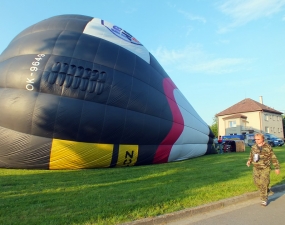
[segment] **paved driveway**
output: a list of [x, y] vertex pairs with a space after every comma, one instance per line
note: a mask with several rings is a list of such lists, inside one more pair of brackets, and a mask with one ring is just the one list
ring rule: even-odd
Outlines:
[[172, 225], [217, 225], [215, 224], [224, 225], [278, 225], [285, 224], [285, 191], [282, 192], [279, 192], [269, 197], [269, 202], [268, 206], [264, 207], [260, 205], [260, 201], [258, 197], [223, 208], [200, 214], [188, 218], [184, 218], [171, 222], [163, 224]]

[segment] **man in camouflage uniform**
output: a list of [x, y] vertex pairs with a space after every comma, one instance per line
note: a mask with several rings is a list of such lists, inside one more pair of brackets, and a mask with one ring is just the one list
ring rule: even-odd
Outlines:
[[253, 179], [255, 184], [258, 188], [260, 192], [261, 204], [261, 205], [266, 206], [267, 204], [268, 197], [269, 191], [270, 175], [271, 165], [271, 161], [275, 168], [275, 173], [278, 175], [280, 172], [280, 168], [279, 163], [270, 145], [269, 144], [264, 142], [264, 135], [260, 133], [256, 133], [254, 139], [255, 137], [255, 144], [252, 146], [249, 158], [247, 162], [247, 164], [248, 168], [252, 162], [253, 166]]

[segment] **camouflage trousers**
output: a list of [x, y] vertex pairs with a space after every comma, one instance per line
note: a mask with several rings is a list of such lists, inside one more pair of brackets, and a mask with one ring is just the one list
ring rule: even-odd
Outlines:
[[268, 190], [270, 182], [270, 171], [271, 171], [270, 167], [268, 168], [262, 169], [258, 169], [254, 167], [253, 168], [253, 179], [255, 184], [258, 188], [260, 192], [260, 197], [262, 201], [267, 201], [268, 197]]

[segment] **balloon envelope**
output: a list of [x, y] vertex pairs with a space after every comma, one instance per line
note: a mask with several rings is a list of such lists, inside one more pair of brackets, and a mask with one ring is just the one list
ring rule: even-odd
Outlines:
[[0, 125], [0, 167], [11, 168], [68, 169], [128, 166], [172, 162], [192, 158], [211, 153], [213, 135], [208, 126], [200, 117], [178, 89], [157, 61], [138, 40], [125, 30], [104, 20], [80, 15], [61, 15], [44, 20], [26, 29], [16, 36], [0, 56], [0, 106], [1, 110]]

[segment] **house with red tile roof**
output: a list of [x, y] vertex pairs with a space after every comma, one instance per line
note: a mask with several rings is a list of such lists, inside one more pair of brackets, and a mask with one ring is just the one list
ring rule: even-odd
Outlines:
[[255, 101], [249, 98], [246, 98], [241, 101], [222, 111], [216, 114], [218, 125], [218, 133], [222, 136], [226, 135], [243, 134], [260, 132], [263, 133], [270, 133], [275, 135], [280, 138], [284, 138], [283, 133], [283, 128], [282, 115], [283, 113], [265, 105], [263, 103], [262, 97], [260, 97], [260, 102]]

